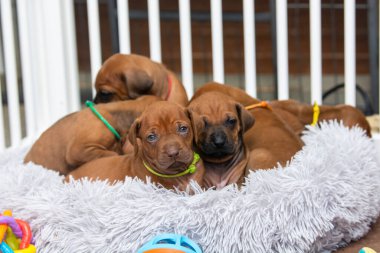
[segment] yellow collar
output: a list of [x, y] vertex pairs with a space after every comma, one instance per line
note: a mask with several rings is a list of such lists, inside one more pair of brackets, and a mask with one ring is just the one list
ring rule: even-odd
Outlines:
[[163, 174], [156, 172], [153, 168], [149, 167], [145, 161], [143, 161], [144, 166], [148, 171], [157, 176], [165, 178], [173, 178], [182, 176], [190, 173], [191, 174], [195, 173], [197, 169], [196, 166], [196, 165], [200, 159], [200, 155], [194, 152], [193, 159], [192, 163], [189, 166], [186, 170], [177, 174], [172, 174], [174, 175], [168, 174]]
[[319, 117], [320, 113], [320, 109], [317, 103], [318, 102], [314, 102], [313, 111], [313, 120], [311, 124], [311, 126], [315, 126], [318, 122]]

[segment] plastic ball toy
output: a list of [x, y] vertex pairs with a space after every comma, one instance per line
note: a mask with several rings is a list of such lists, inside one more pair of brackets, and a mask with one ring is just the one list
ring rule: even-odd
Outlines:
[[187, 237], [182, 235], [172, 234], [163, 234], [155, 237], [148, 242], [139, 249], [137, 253], [202, 253], [201, 248], [193, 241]]
[[31, 230], [29, 224], [22, 220], [16, 219], [12, 217], [12, 213], [10, 210], [6, 210], [0, 217], [0, 252], [5, 253], [36, 253], [35, 245], [31, 244], [32, 240], [32, 235]]
[[372, 249], [367, 247], [362, 247], [364, 248], [360, 249], [359, 253], [376, 253], [376, 251]]

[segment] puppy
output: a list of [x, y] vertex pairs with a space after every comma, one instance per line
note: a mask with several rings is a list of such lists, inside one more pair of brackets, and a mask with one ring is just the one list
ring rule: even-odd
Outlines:
[[[269, 102], [269, 106], [275, 114], [285, 122], [299, 137], [305, 129], [305, 126], [311, 124], [313, 120], [313, 106], [293, 100], [275, 100]], [[349, 127], [357, 125], [365, 130], [367, 135], [371, 136], [370, 126], [365, 117], [359, 110], [351, 106], [347, 105], [326, 106], [321, 105], [319, 106], [320, 112], [318, 122], [325, 120], [329, 120], [333, 119], [342, 120], [343, 124]], [[245, 106], [259, 104], [261, 101], [250, 96], [245, 92], [238, 88], [214, 82], [210, 82], [199, 88], [194, 96], [198, 96], [209, 91], [218, 91], [228, 95], [235, 100]]]
[[122, 154], [123, 143], [130, 127], [135, 119], [141, 114], [147, 105], [160, 100], [160, 98], [153, 96], [143, 96], [136, 100], [132, 101], [122, 101], [113, 103], [96, 105], [94, 108], [109, 122], [121, 137], [119, 141], [115, 136], [99, 118], [88, 108], [82, 110], [71, 114], [59, 120], [44, 132], [31, 148], [24, 159], [24, 163], [31, 162], [41, 165], [46, 168], [57, 171], [64, 175], [75, 169], [81, 165], [87, 162], [97, 158], [109, 156], [114, 156]]
[[96, 95], [94, 99], [94, 103], [104, 103], [123, 100], [134, 99], [144, 94], [155, 95], [165, 100], [177, 103], [183, 106], [187, 106], [188, 100], [185, 89], [181, 83], [172, 72], [167, 69], [164, 65], [152, 61], [148, 58], [143, 56], [132, 54], [128, 55], [122, 54], [115, 54], [106, 60], [97, 75], [95, 83]]
[[130, 130], [129, 139], [134, 146], [135, 154], [120, 156], [108, 157], [95, 160], [85, 164], [68, 175], [75, 179], [86, 177], [93, 179], [107, 179], [111, 182], [119, 180], [124, 180], [126, 176], [135, 177], [145, 180], [148, 176], [152, 178], [152, 181], [160, 184], [167, 188], [171, 188], [176, 187], [182, 190], [186, 189], [188, 184], [191, 179], [196, 181], [201, 185], [204, 172], [202, 162], [197, 159], [198, 155], [194, 153], [192, 148], [193, 136], [193, 132], [189, 118], [185, 109], [174, 103], [164, 101], [157, 102], [148, 107], [142, 114], [133, 124]]
[[[271, 101], [270, 105], [274, 110], [278, 112], [283, 119], [287, 122], [291, 123], [294, 128], [294, 130], [297, 134], [301, 134], [305, 126], [311, 124], [313, 121], [313, 106], [306, 104], [293, 100], [279, 100], [275, 101]], [[371, 138], [371, 130], [370, 126], [363, 113], [359, 110], [351, 106], [342, 104], [334, 106], [320, 105], [319, 107], [320, 113], [318, 118], [318, 122], [335, 119], [342, 121], [345, 126], [349, 127], [358, 126], [365, 130], [366, 134]]]
[[[197, 90], [188, 107], [192, 114], [192, 120], [196, 126], [193, 126], [195, 135], [195, 147], [206, 152], [199, 152], [204, 162], [206, 172], [205, 177], [205, 184], [210, 185], [215, 185], [218, 189], [229, 183], [241, 183], [248, 172], [248, 169], [269, 169], [275, 167], [278, 163], [285, 165], [297, 151], [301, 149], [303, 144], [299, 137], [295, 134], [289, 126], [270, 109], [258, 107], [248, 112], [241, 104], [235, 101], [232, 97], [245, 99], [248, 104], [250, 97], [242, 90], [225, 85], [221, 85], [217, 92], [208, 88], [213, 87], [217, 87], [220, 85], [215, 84], [205, 86]], [[229, 118], [239, 118], [243, 125], [240, 131], [236, 132], [236, 129], [227, 127]], [[232, 150], [240, 150], [240, 152], [235, 152], [232, 156], [228, 156], [226, 152], [218, 151], [223, 149]], [[214, 144], [213, 138], [218, 135], [222, 136], [220, 143]], [[244, 168], [236, 168], [233, 163], [239, 162], [244, 162]], [[232, 180], [229, 179], [229, 173], [233, 173], [240, 175]], [[240, 109], [236, 111], [237, 115], [241, 117], [232, 116], [233, 106]], [[229, 138], [224, 136], [230, 136], [226, 132], [235, 132], [230, 135], [235, 137]], [[219, 129], [223, 129], [225, 133], [219, 134]], [[234, 145], [234, 148], [228, 147], [226, 143]], [[255, 123], [253, 126], [253, 119], [255, 119]]]
[[224, 94], [217, 92], [207, 92], [201, 95], [195, 94], [188, 107], [189, 113], [194, 131], [194, 148], [200, 155], [205, 165], [204, 186], [208, 188], [214, 186], [218, 189], [232, 183], [242, 184], [249, 160], [248, 149], [244, 146], [243, 135], [254, 123], [254, 118], [243, 106]]

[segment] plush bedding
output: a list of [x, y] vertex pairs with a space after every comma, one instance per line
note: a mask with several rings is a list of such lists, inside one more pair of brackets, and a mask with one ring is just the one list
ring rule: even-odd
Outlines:
[[29, 221], [32, 228], [38, 252], [136, 252], [139, 247], [155, 235], [162, 233], [177, 233], [186, 235], [198, 243], [205, 252], [328, 252], [359, 238], [367, 233], [370, 225], [378, 217], [380, 210], [380, 171], [373, 143], [360, 128], [349, 129], [336, 122], [327, 122], [318, 127], [310, 127], [303, 137], [305, 145], [286, 167], [278, 167], [271, 170], [252, 171], [241, 190], [232, 185], [219, 191], [211, 190], [204, 191], [194, 184], [190, 186], [197, 191], [195, 195], [163, 189], [150, 183], [146, 184], [139, 180], [128, 178], [122, 183], [111, 185], [101, 181], [91, 182], [86, 180], [68, 183], [63, 183], [63, 177], [54, 172], [33, 164], [22, 165], [22, 159], [29, 147], [13, 149], [0, 155], [0, 211], [12, 209], [15, 217]]

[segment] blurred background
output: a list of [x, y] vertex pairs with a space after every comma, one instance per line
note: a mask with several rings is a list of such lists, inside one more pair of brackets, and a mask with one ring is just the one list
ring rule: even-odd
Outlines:
[[[290, 97], [310, 104], [310, 45], [309, 22], [309, 0], [288, 0], [289, 75]], [[281, 81], [276, 78], [276, 53], [275, 0], [255, 0], [256, 53], [258, 98], [263, 99], [276, 99], [276, 83]], [[324, 92], [344, 82], [344, 20], [343, 0], [322, 0], [322, 52], [323, 86]], [[356, 65], [357, 83], [367, 94], [371, 94], [371, 81], [378, 86], [378, 71], [377, 62], [378, 54], [377, 1], [356, 0]], [[243, 23], [242, 1], [230, 0], [223, 0], [223, 26], [225, 79], [226, 83], [240, 87], [244, 89], [244, 68]], [[198, 0], [191, 0], [191, 15], [194, 81], [195, 87], [212, 80], [212, 55], [210, 9], [210, 1]], [[180, 36], [179, 24], [178, 1], [174, 0], [160, 0], [162, 62], [168, 67], [180, 75], [181, 71]], [[150, 57], [147, 1], [129, 0], [131, 39], [131, 52]], [[89, 88], [91, 84], [90, 69], [90, 61], [86, 0], [75, 0], [75, 14], [77, 29], [77, 39], [81, 86]], [[102, 55], [103, 61], [113, 54], [119, 52], [118, 39], [116, 0], [100, 0], [99, 5], [101, 32]], [[330, 104], [344, 103], [343, 88], [329, 95], [324, 102]], [[357, 105], [364, 109], [365, 105], [362, 96], [357, 96]], [[370, 103], [378, 103], [375, 98], [378, 94], [374, 93]], [[373, 104], [373, 108], [378, 108], [377, 104]], [[375, 20], [370, 27], [371, 20]], [[372, 60], [376, 63], [371, 65]]]
[[[26, 19], [30, 29], [41, 29], [35, 24], [42, 24], [47, 33], [54, 34], [54, 28], [49, 27], [44, 17], [36, 23], [30, 17], [38, 18], [38, 14], [33, 14], [33, 10], [37, 12], [46, 7], [41, 13], [46, 16], [55, 14], [49, 13], [48, 4], [54, 9], [53, 0], [1, 0], [1, 5], [0, 62], [0, 73], [2, 108], [0, 118], [0, 124], [4, 129], [4, 142], [6, 147], [11, 144], [10, 129], [14, 128], [10, 122], [20, 120], [22, 137], [28, 136], [27, 121], [24, 109], [24, 99], [26, 90], [22, 83], [26, 82], [23, 72], [20, 33], [20, 22]], [[88, 13], [88, 1], [95, 1], [99, 9], [101, 62], [120, 50], [118, 24], [117, 0], [73, 0], [74, 36], [76, 58], [72, 63], [78, 71], [79, 99], [82, 106], [84, 101], [93, 98]], [[357, 85], [356, 104], [367, 116], [378, 112], [379, 104], [378, 58], [379, 50], [378, 38], [379, 26], [379, 4], [377, 0], [350, 0], [355, 2], [356, 54], [356, 81]], [[344, 103], [344, 12], [344, 0], [321, 0], [322, 41], [322, 90], [324, 97], [323, 104], [337, 104]], [[287, 0], [288, 27], [289, 97], [310, 104], [310, 43], [309, 0]], [[282, 81], [277, 76], [277, 64], [276, 0], [255, 0], [254, 4], [255, 12], [255, 23], [257, 98], [265, 100], [277, 99], [278, 84]], [[222, 13], [225, 83], [245, 89], [243, 23], [243, 1], [231, 0], [222, 0]], [[210, 9], [210, 1], [200, 0], [190, 0], [191, 18], [191, 33], [194, 89], [205, 83], [213, 80], [212, 53], [212, 35]], [[181, 77], [180, 25], [178, 0], [159, 0], [159, 9], [162, 62]], [[150, 56], [148, 13], [147, 1], [129, 0], [130, 43], [132, 53]], [[8, 2], [11, 6], [14, 40], [17, 90], [20, 107], [15, 110], [21, 114], [15, 116], [8, 111], [10, 85], [5, 66], [4, 28], [8, 28], [3, 10]], [[41, 99], [47, 94], [59, 93], [59, 88], [47, 93], [32, 85], [35, 99]], [[47, 110], [55, 104], [50, 101], [43, 106], [35, 106], [34, 111]], [[21, 7], [27, 4], [32, 11], [24, 19]], [[51, 67], [49, 63], [37, 70], [32, 68], [31, 72], [44, 71]], [[51, 39], [44, 37], [48, 42], [42, 46], [35, 44], [41, 48], [52, 46]], [[29, 131], [41, 130], [41, 126], [37, 126]], [[32, 65], [40, 62], [31, 57]], [[47, 76], [47, 85], [54, 85]], [[33, 48], [34, 44], [30, 43], [30, 51], [38, 50]], [[47, 55], [54, 60], [55, 56]], [[61, 25], [66, 26], [65, 20]], [[44, 122], [51, 123], [51, 119]], [[32, 33], [29, 38], [34, 38]]]

